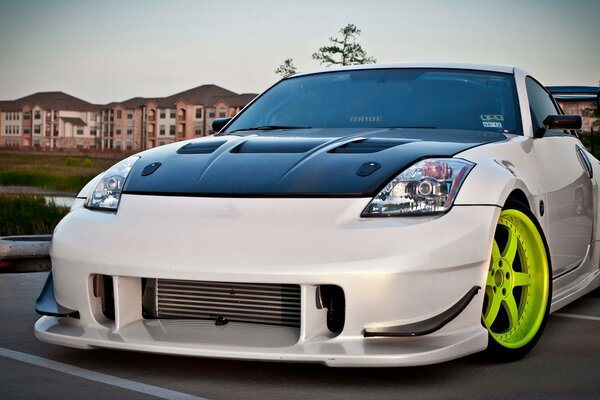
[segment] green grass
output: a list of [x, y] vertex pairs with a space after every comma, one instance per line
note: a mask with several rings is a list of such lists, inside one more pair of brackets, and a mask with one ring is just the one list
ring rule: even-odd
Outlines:
[[0, 186], [28, 186], [41, 188], [49, 190], [63, 191], [76, 193], [91, 179], [114, 164], [117, 160], [105, 159], [91, 159], [87, 157], [74, 157], [22, 154], [0, 153]]
[[20, 235], [51, 234], [54, 228], [58, 223], [68, 212], [68, 208], [60, 207], [53, 204], [47, 205], [45, 199], [39, 196], [19, 195], [0, 195], [0, 236]]

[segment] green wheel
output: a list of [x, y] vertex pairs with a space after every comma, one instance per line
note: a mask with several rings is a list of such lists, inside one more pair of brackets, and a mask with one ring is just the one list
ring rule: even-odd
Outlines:
[[549, 311], [551, 288], [550, 270], [547, 250], [540, 230], [533, 216], [523, 207], [514, 207], [508, 206], [500, 214], [493, 242], [491, 259], [486, 284], [482, 318], [482, 322], [489, 332], [488, 353], [498, 360], [513, 360], [521, 357], [534, 347], [542, 333]]

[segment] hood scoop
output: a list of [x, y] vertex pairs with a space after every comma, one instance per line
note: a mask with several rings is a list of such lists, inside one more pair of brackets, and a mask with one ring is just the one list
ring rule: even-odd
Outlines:
[[346, 154], [350, 153], [355, 154], [361, 154], [374, 153], [408, 143], [414, 142], [414, 140], [402, 139], [388, 139], [371, 138], [367, 139], [362, 139], [350, 142], [330, 150], [329, 153], [339, 153]]
[[183, 146], [177, 150], [177, 154], [208, 154], [212, 153], [216, 150], [222, 145], [228, 141], [226, 140], [203, 140], [197, 142], [189, 143]]
[[247, 140], [233, 148], [230, 152], [233, 153], [264, 154], [278, 154], [301, 153], [305, 153], [328, 142], [328, 139], [298, 138], [274, 138], [254, 138]]

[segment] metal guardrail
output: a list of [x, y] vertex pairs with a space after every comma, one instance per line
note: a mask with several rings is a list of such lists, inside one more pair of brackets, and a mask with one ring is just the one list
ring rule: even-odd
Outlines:
[[51, 268], [51, 262], [49, 254], [49, 250], [51, 241], [51, 235], [33, 235], [29, 236], [18, 236], [0, 237], [0, 273], [16, 273], [49, 271]]

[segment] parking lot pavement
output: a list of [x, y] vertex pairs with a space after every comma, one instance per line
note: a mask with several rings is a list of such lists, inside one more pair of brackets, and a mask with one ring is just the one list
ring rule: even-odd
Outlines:
[[107, 350], [78, 350], [41, 343], [34, 337], [33, 325], [37, 317], [32, 306], [45, 280], [46, 273], [0, 274], [0, 315], [3, 319], [0, 331], [0, 399], [28, 399], [33, 398], [56, 399], [83, 398], [91, 400], [109, 398], [130, 399], [147, 398], [200, 399], [216, 400], [225, 399], [354, 399], [485, 398], [600, 399], [600, 290], [595, 291], [551, 316], [543, 336], [534, 351], [518, 362], [505, 364], [490, 364], [478, 355], [437, 365], [412, 368], [363, 369], [335, 369], [313, 364], [265, 363], [180, 357]]

